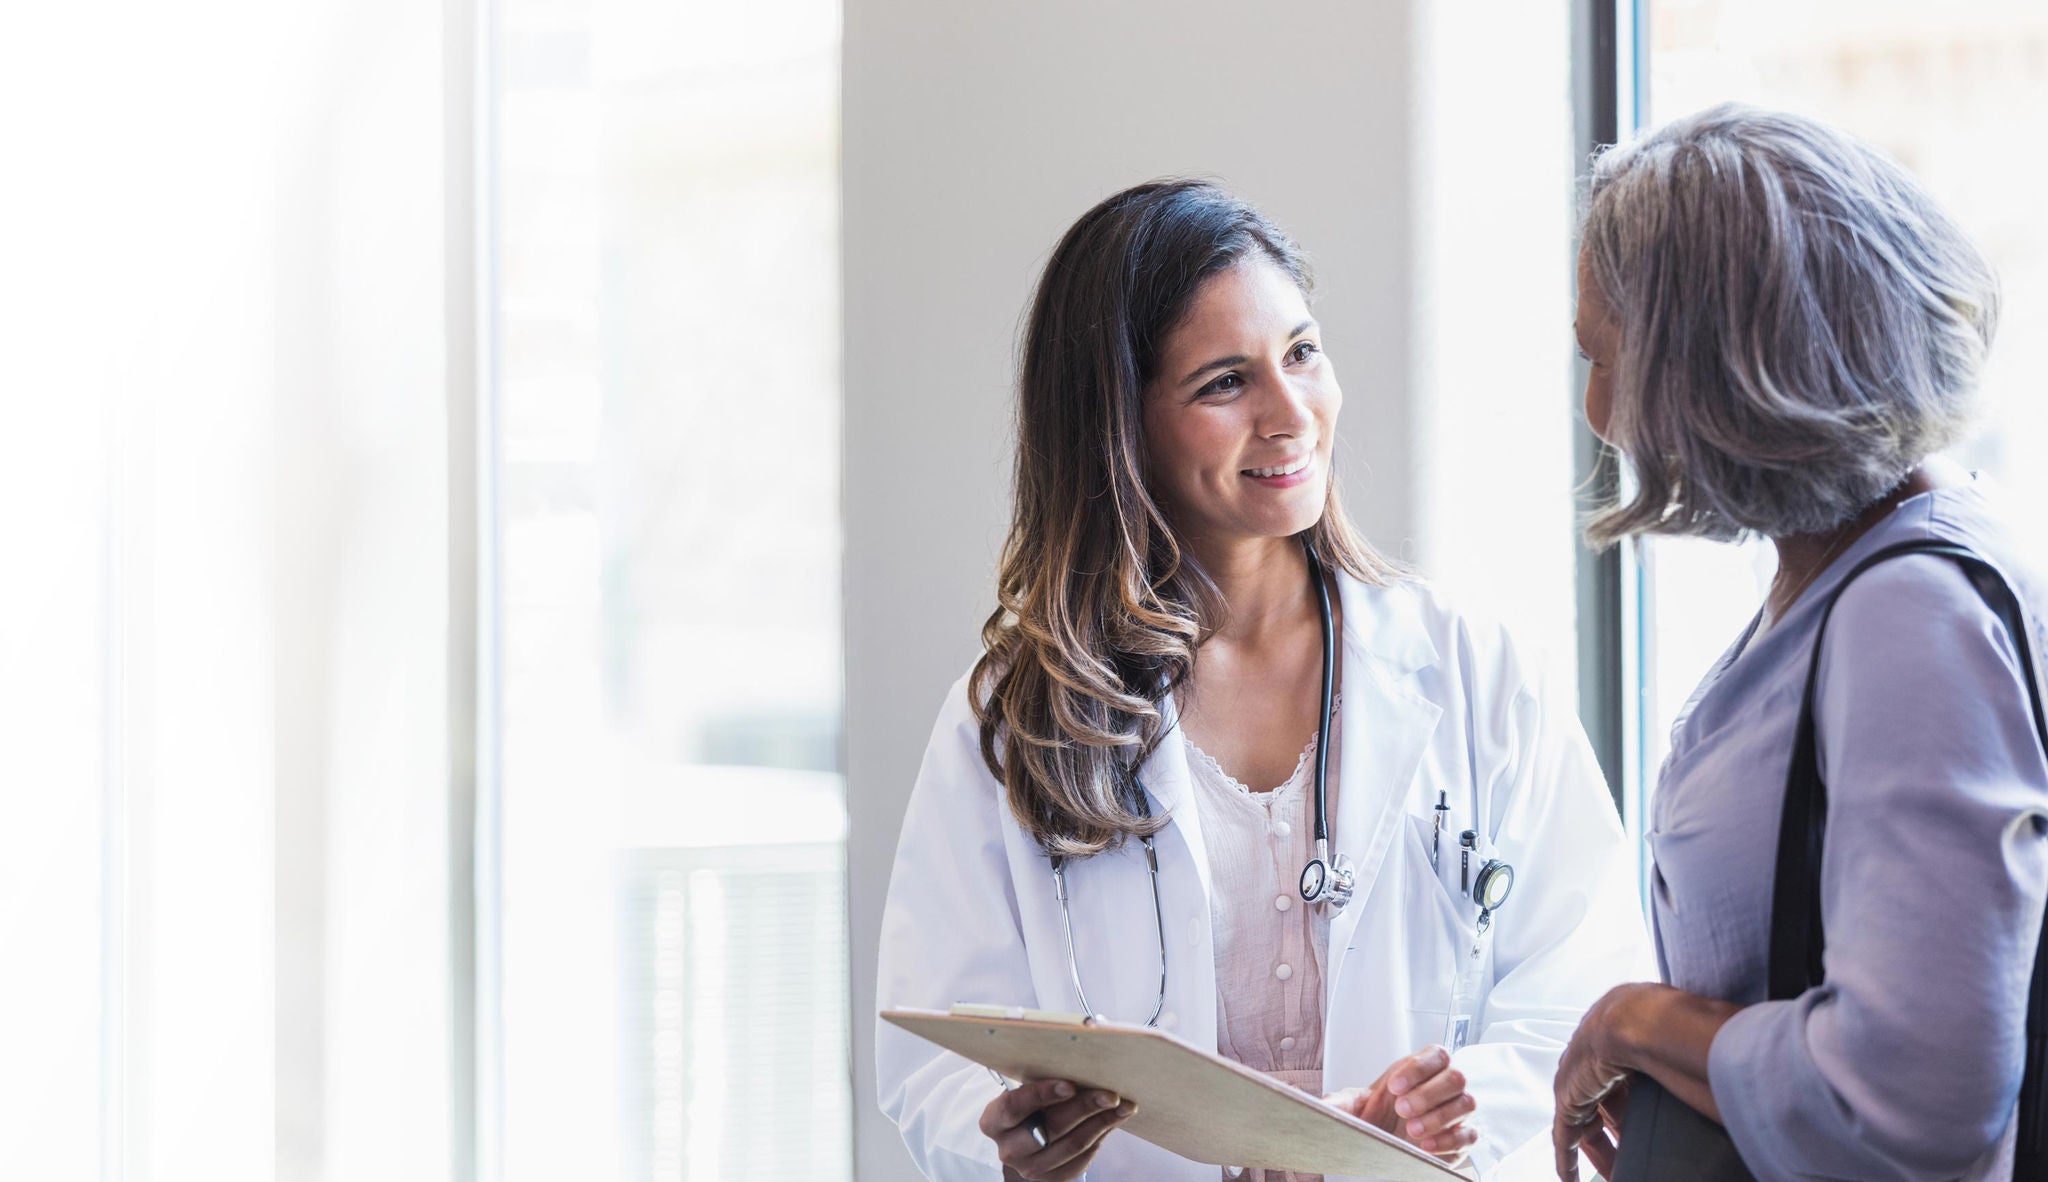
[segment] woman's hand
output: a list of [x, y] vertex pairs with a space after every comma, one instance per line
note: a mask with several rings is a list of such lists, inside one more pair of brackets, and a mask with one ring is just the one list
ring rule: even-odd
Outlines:
[[[1038, 1081], [1001, 1093], [985, 1107], [980, 1122], [981, 1131], [996, 1143], [1006, 1182], [1068, 1182], [1079, 1177], [1093, 1159], [1104, 1137], [1134, 1114], [1136, 1105], [1104, 1090], [1079, 1091], [1067, 1080]], [[1032, 1134], [1031, 1118], [1038, 1117], [1042, 1142]]]
[[1556, 1168], [1561, 1182], [1577, 1182], [1579, 1150], [1583, 1149], [1603, 1177], [1613, 1168], [1620, 1129], [1619, 1114], [1625, 1099], [1629, 1065], [1620, 1062], [1615, 1049], [1615, 1025], [1643, 986], [1626, 984], [1610, 990], [1589, 1009], [1561, 1057], [1554, 1084], [1555, 1104], [1553, 1135]]
[[1432, 1046], [1395, 1062], [1367, 1089], [1346, 1089], [1325, 1098], [1327, 1102], [1397, 1136], [1446, 1161], [1457, 1162], [1477, 1139], [1477, 1133], [1463, 1123], [1476, 1108], [1476, 1101], [1466, 1090], [1465, 1076], [1451, 1065], [1451, 1054], [1443, 1046]]
[[[1617, 1160], [1630, 1091], [1629, 1075], [1620, 1080], [1596, 1104], [1595, 1118], [1591, 1123], [1578, 1127], [1576, 1149], [1582, 1150], [1600, 1178], [1611, 1177]], [[1572, 1147], [1564, 1147], [1558, 1165], [1560, 1178], [1570, 1182], [1577, 1182], [1577, 1154]], [[1554, 1125], [1554, 1144], [1556, 1140], [1556, 1129]]]
[[1715, 1035], [1740, 1007], [1651, 982], [1615, 986], [1589, 1009], [1562, 1056], [1556, 1077], [1553, 1137], [1556, 1170], [1562, 1182], [1578, 1182], [1578, 1150], [1583, 1149], [1604, 1177], [1612, 1169], [1622, 1128], [1629, 1072], [1647, 1072], [1677, 1099], [1716, 1121], [1722, 1119], [1710, 1087], [1709, 1055]]

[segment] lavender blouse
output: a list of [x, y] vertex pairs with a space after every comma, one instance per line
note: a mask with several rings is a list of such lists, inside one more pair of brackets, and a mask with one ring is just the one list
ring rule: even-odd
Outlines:
[[1754, 623], [1707, 676], [1677, 721], [1652, 808], [1652, 910], [1663, 978], [1680, 989], [1744, 1005], [1713, 1041], [1709, 1082], [1732, 1137], [1758, 1179], [1946, 1179], [2008, 1177], [2029, 975], [2048, 890], [2048, 778], [2011, 640], [1955, 563], [1933, 555], [1898, 558], [1862, 574], [1842, 596], [1827, 629], [1816, 702], [1821, 768], [1830, 796], [1821, 895], [1827, 939], [1824, 985], [1788, 1001], [1764, 1001], [1776, 833], [1793, 732], [1822, 600], [1863, 557], [1896, 542], [1930, 537], [1967, 544], [2006, 570], [2032, 618], [2036, 655], [2048, 647], [2040, 625], [2048, 587], [2023, 567], [1978, 485], [1916, 495], [1837, 557], [1777, 624], [1757, 637]]

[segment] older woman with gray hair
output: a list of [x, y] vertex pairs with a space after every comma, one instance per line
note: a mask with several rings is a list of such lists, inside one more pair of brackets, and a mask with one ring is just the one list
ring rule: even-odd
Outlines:
[[[1574, 1179], [1581, 1147], [1605, 1175], [1650, 1133], [1624, 1103], [1631, 1078], [1717, 1122], [1757, 1179], [1974, 1179], [2012, 1176], [2029, 991], [2048, 883], [2048, 779], [2025, 654], [2040, 650], [2044, 585], [2020, 563], [1987, 487], [1938, 453], [1963, 436], [1997, 317], [1996, 279], [1976, 249], [1899, 164], [1836, 130], [1799, 117], [1727, 104], [1675, 122], [1598, 158], [1583, 232], [1576, 331], [1590, 363], [1586, 416], [1634, 470], [1634, 492], [1591, 522], [1596, 543], [1637, 534], [1770, 538], [1780, 563], [1763, 605], [1680, 712], [1653, 804], [1651, 901], [1663, 983], [1619, 986], [1591, 1008], [1562, 1060], [1556, 1082], [1558, 1174]], [[1774, 859], [1798, 731], [1826, 784], [1817, 877], [1817, 983], [1790, 997], [1773, 985]], [[1934, 541], [1970, 551], [2004, 573], [2013, 611], [2002, 615], [1954, 557], [1894, 546]]]

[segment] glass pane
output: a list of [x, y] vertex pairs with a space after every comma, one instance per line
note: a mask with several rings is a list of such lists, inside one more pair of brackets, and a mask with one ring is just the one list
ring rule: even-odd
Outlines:
[[847, 1178], [851, 1171], [841, 773], [837, 134], [839, 8], [828, 0], [687, 6], [650, 0], [502, 0], [498, 15], [497, 156], [501, 586], [503, 1173], [508, 1182], [564, 1179]]
[[[1984, 0], [1968, 5], [1933, 5], [1902, 0], [1655, 0], [1650, 6], [1649, 100], [1653, 124], [1732, 98], [1827, 119], [1892, 153], [1917, 175], [1976, 239], [2000, 272], [2005, 300], [2002, 323], [1985, 379], [1987, 413], [1977, 437], [1954, 454], [1993, 480], [2013, 526], [2036, 555], [2048, 554], [2048, 518], [2020, 508], [2048, 503], [2048, 468], [2022, 462], [2048, 445], [2048, 402], [2037, 395], [2048, 382], [2048, 225], [2037, 196], [2048, 186], [2048, 156], [2028, 146], [2048, 142], [2048, 7], [2035, 0]], [[1769, 545], [1730, 547], [1660, 541], [1645, 548], [1647, 766], [1660, 764], [1672, 718], [1695, 684], [1755, 610], [1775, 564]]]

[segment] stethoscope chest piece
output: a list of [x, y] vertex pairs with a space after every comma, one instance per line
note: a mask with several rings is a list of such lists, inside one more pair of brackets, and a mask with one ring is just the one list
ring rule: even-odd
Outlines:
[[1356, 884], [1356, 872], [1351, 860], [1342, 853], [1328, 859], [1324, 850], [1318, 850], [1318, 856], [1306, 863], [1300, 879], [1300, 896], [1308, 904], [1329, 904], [1340, 911], [1351, 900]]

